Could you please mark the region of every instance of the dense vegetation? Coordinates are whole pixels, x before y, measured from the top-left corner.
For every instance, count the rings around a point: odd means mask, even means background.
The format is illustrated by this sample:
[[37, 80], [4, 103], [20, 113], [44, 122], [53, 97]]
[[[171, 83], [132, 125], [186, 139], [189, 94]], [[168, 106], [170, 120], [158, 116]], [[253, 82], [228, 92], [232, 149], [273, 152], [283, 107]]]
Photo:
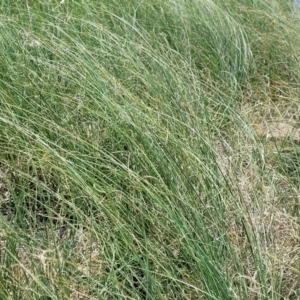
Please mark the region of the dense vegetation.
[[149, 1], [133, 0], [79, 0], [1, 1], [0, 5], [0, 289], [0, 299], [295, 299], [300, 299], [299, 197], [300, 125], [300, 12], [292, 0], [153, 0]]

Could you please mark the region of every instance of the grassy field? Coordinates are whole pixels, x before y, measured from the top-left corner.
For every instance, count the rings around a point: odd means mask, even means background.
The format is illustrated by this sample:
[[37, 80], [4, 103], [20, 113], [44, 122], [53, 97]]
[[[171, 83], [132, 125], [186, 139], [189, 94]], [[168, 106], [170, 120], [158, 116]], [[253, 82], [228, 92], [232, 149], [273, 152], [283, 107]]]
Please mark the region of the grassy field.
[[153, 0], [149, 1], [135, 0], [62, 0], [2, 0], [0, 8], [0, 299], [136, 299], [203, 299], [296, 300], [300, 298], [300, 11], [292, 0]]

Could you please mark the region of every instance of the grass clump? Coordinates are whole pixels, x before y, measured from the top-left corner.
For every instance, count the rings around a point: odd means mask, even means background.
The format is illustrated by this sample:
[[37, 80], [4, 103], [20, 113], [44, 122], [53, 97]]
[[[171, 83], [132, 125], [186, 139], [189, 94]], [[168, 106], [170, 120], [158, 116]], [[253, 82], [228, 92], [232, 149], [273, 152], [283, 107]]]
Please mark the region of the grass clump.
[[[297, 128], [299, 124], [299, 65], [300, 27], [295, 22], [299, 16], [296, 7], [283, 1], [175, 1], [143, 3], [139, 1], [127, 0], [121, 5], [115, 1], [46, 1], [17, 1], [13, 4], [4, 1], [1, 5], [0, 66], [0, 225], [0, 299], [296, 299], [300, 296], [299, 275], [299, 164]], [[279, 130], [276, 134], [270, 129], [276, 121], [292, 131]]]

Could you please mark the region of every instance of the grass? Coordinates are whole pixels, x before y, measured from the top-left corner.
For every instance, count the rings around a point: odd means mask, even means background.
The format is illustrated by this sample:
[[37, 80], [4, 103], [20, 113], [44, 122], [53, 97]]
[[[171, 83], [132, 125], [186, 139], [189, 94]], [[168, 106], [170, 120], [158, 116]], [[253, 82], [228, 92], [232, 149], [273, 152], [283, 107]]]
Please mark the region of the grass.
[[[118, 1], [26, 1], [3, 1], [0, 5], [0, 229], [0, 299], [275, 299], [300, 299], [299, 198], [299, 142], [294, 134], [299, 126], [299, 61], [300, 37], [299, 12], [292, 1], [179, 0], [146, 2], [133, 0]], [[286, 128], [295, 128], [288, 134], [267, 134], [265, 129], [279, 122]]]

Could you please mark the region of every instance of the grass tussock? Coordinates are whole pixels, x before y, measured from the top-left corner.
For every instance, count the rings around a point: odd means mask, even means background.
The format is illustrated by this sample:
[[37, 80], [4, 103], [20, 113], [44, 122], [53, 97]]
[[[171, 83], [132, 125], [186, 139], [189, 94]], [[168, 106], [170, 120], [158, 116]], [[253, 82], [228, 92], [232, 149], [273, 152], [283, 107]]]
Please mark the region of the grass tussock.
[[118, 1], [64, 1], [2, 1], [0, 7], [0, 299], [7, 299], [287, 299], [291, 300], [300, 298], [299, 197], [300, 180], [299, 171], [299, 91], [300, 11], [293, 1], [266, 1], [184, 0], [143, 2], [134, 0]]

